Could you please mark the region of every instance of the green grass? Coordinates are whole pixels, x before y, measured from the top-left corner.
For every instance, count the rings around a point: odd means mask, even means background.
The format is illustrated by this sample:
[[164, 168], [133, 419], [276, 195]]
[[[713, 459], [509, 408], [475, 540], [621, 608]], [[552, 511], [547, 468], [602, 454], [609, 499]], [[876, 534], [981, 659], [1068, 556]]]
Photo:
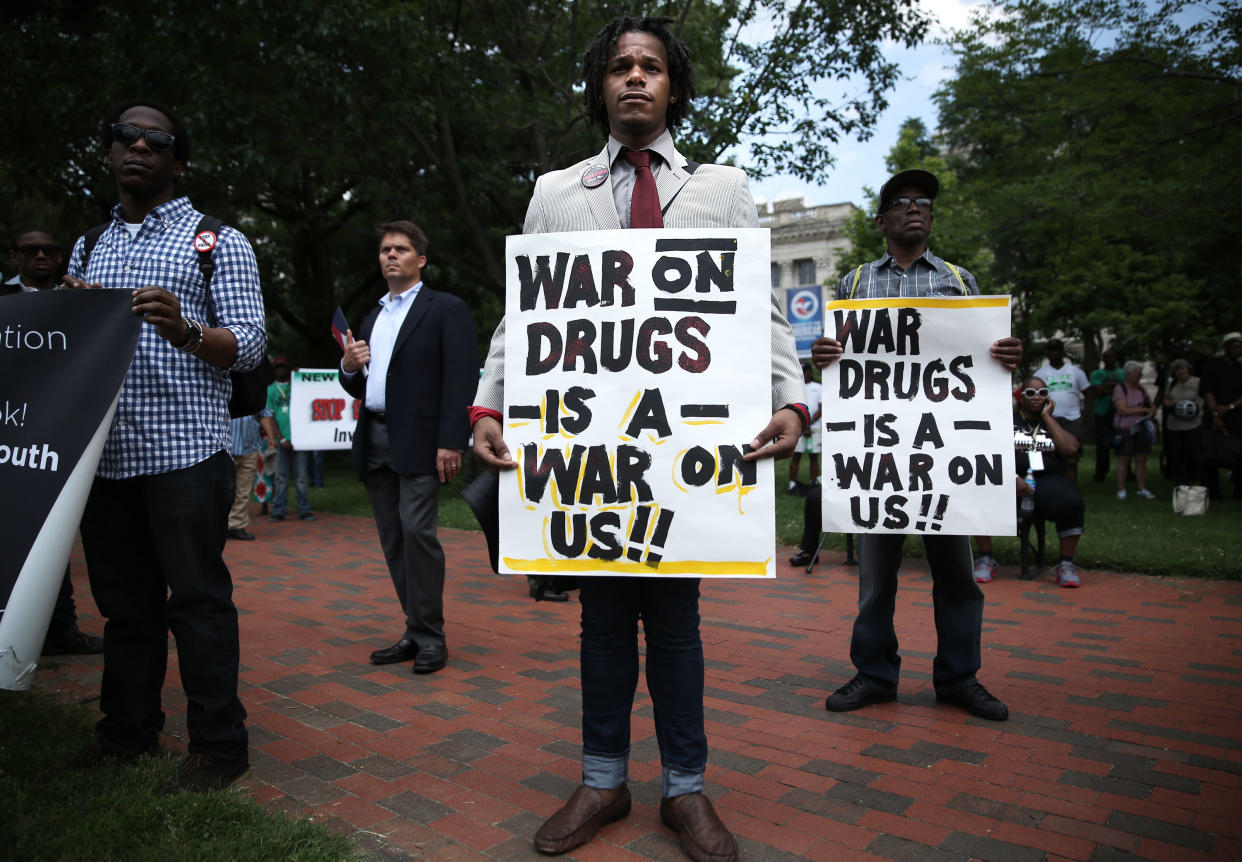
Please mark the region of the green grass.
[[[1172, 513], [1173, 485], [1158, 473], [1159, 450], [1149, 454], [1149, 489], [1159, 498], [1151, 502], [1135, 496], [1136, 485], [1131, 477], [1128, 500], [1116, 499], [1115, 457], [1112, 470], [1104, 482], [1095, 484], [1091, 476], [1095, 454], [1093, 445], [1088, 445], [1081, 464], [1078, 486], [1086, 502], [1085, 532], [1077, 548], [1076, 560], [1081, 568], [1136, 573], [1230, 579], [1242, 579], [1242, 502], [1232, 500], [1212, 501], [1205, 517], [1179, 517]], [[778, 492], [787, 485], [788, 461], [778, 462], [777, 529], [778, 542], [795, 545], [800, 541], [803, 499]], [[994, 552], [999, 562], [1016, 565], [1020, 562], [1017, 537], [994, 537]], [[1047, 525], [1045, 563], [1055, 565], [1057, 558], [1057, 541], [1054, 525]], [[824, 547], [844, 551], [844, 534], [830, 534]], [[921, 542], [909, 541], [904, 550], [913, 556], [922, 556]], [[808, 480], [807, 458], [803, 456], [800, 473], [803, 482]], [[1221, 486], [1228, 494], [1229, 480], [1222, 472]]]
[[296, 819], [266, 812], [241, 790], [160, 797], [157, 792], [174, 773], [180, 757], [170, 753], [145, 757], [130, 766], [112, 766], [85, 772], [66, 771], [66, 758], [93, 742], [90, 713], [83, 707], [36, 690], [27, 692], [0, 691], [0, 796], [6, 807], [0, 822], [0, 854], [12, 860], [84, 860], [130, 862], [170, 862], [198, 860], [297, 860], [301, 862], [334, 862], [359, 858], [347, 840], [304, 818]]
[[[1135, 497], [1133, 479], [1130, 484], [1130, 500], [1116, 500], [1115, 474], [1111, 473], [1103, 484], [1090, 480], [1095, 448], [1088, 445], [1079, 487], [1086, 501], [1086, 531], [1078, 547], [1077, 561], [1083, 568], [1151, 574], [1234, 579], [1242, 578], [1242, 503], [1233, 500], [1213, 501], [1206, 516], [1187, 518], [1173, 515], [1171, 504], [1173, 486], [1157, 472], [1158, 450], [1149, 455], [1149, 487], [1159, 498], [1152, 502]], [[348, 452], [329, 452], [326, 467], [327, 488], [312, 490], [312, 506], [323, 510], [371, 517], [364, 490], [353, 474]], [[788, 460], [776, 463], [776, 531], [779, 544], [796, 547], [801, 538], [803, 498], [784, 494], [788, 475]], [[477, 531], [477, 523], [459, 495], [467, 480], [460, 478], [441, 489], [440, 520], [443, 526]], [[1017, 537], [999, 537], [994, 540], [995, 554], [1002, 563], [1017, 564], [1019, 551]], [[824, 547], [844, 551], [845, 535], [829, 534]], [[1047, 560], [1055, 564], [1057, 547], [1054, 531], [1049, 530]], [[809, 481], [809, 458], [801, 458], [800, 475], [803, 482]], [[912, 541], [906, 547], [908, 554], [922, 555], [921, 543]], [[1228, 479], [1222, 475], [1222, 488], [1229, 489]], [[468, 457], [466, 475], [473, 475]]]

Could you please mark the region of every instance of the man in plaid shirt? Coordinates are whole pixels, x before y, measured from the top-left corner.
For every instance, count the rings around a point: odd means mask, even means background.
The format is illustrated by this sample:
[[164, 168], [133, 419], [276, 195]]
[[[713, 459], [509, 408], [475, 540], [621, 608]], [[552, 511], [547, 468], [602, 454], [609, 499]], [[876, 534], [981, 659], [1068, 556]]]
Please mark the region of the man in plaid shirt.
[[[924, 170], [905, 170], [893, 176], [882, 186], [874, 225], [885, 234], [887, 250], [883, 256], [846, 274], [837, 288], [836, 299], [955, 297], [980, 294], [973, 274], [932, 254], [926, 243], [934, 220], [933, 203], [940, 189], [936, 176]], [[967, 536], [926, 535], [922, 537], [933, 582], [934, 618], [938, 640], [933, 666], [933, 684], [937, 701], [961, 707], [977, 717], [998, 721], [1007, 720], [1008, 709], [975, 678], [981, 664], [981, 638], [984, 597], [974, 578], [970, 544]], [[893, 619], [904, 534], [865, 533], [859, 537], [859, 610], [854, 624], [850, 655], [858, 674], [826, 699], [825, 708], [834, 712], [851, 711], [869, 704], [896, 701], [900, 657]], [[1011, 372], [1022, 360], [1021, 340], [1008, 336], [993, 343], [990, 355]], [[823, 336], [812, 345], [813, 362], [821, 369], [840, 358], [844, 349], [837, 339]], [[832, 406], [825, 402], [823, 412], [829, 414]]]
[[[66, 287], [130, 290], [134, 311], [144, 322], [80, 527], [93, 594], [105, 619], [105, 660], [96, 743], [73, 759], [76, 769], [132, 760], [156, 749], [164, 721], [160, 695], [166, 669], [168, 630], [176, 637], [181, 678], [186, 694], [190, 752], [164, 792], [225, 788], [248, 772], [246, 714], [237, 694], [239, 654], [238, 623], [230, 575], [222, 556], [234, 486], [228, 411], [229, 371], [255, 368], [267, 347], [257, 263], [248, 240], [233, 228], [199, 232], [200, 213], [174, 191], [189, 156], [189, 135], [171, 110], [153, 101], [136, 101], [116, 107], [103, 124], [103, 141], [121, 201], [85, 262], [83, 237], [74, 244]], [[208, 297], [198, 263], [198, 249], [210, 249], [215, 267]]]

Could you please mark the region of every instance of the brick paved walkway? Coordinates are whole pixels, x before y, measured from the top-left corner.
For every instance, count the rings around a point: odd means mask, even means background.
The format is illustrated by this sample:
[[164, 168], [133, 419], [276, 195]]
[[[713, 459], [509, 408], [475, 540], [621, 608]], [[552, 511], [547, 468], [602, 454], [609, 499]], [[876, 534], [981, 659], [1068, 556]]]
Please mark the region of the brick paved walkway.
[[[849, 677], [848, 640], [856, 594], [854, 572], [834, 554], [811, 576], [782, 564], [776, 582], [706, 582], [702, 607], [707, 669], [710, 793], [750, 859], [1041, 860], [1242, 859], [1242, 584], [1085, 573], [1080, 591], [1059, 590], [1049, 579], [1020, 583], [1008, 569], [988, 588], [982, 680], [1009, 705], [1012, 719], [996, 725], [935, 704], [929, 676], [934, 645], [929, 580], [915, 561], [899, 595], [898, 621], [905, 661], [899, 702], [834, 716], [821, 707], [826, 694]], [[446, 531], [450, 569], [447, 606], [450, 665], [437, 675], [414, 678], [407, 665], [372, 667], [368, 652], [391, 642], [402, 628], [370, 520], [322, 514], [316, 523], [255, 524], [258, 541], [228, 546], [242, 618], [242, 696], [250, 715], [253, 772], [247, 789], [271, 809], [315, 813], [376, 859], [536, 859], [529, 837], [575, 785], [578, 775], [577, 603], [535, 605], [525, 595], [525, 581], [491, 575], [478, 534]], [[640, 684], [632, 768], [635, 811], [569, 858], [588, 860], [681, 860], [678, 846], [658, 819], [659, 771], [649, 698]], [[37, 685], [84, 699], [97, 692], [101, 662], [90, 656], [39, 674]], [[169, 747], [184, 747], [175, 662], [169, 672]], [[85, 629], [99, 631], [86, 588], [78, 586]]]

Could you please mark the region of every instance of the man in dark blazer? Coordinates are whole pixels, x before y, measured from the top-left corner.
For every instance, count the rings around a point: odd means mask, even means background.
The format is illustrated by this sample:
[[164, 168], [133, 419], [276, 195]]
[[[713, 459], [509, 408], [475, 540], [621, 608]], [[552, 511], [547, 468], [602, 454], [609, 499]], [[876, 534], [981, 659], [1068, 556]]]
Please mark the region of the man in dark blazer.
[[[637, 624], [641, 618], [647, 647], [646, 665], [663, 770], [661, 816], [692, 860], [735, 861], [739, 846], [704, 793], [707, 750], [703, 701], [705, 669], [699, 625], [699, 579], [671, 577], [583, 577], [579, 585], [582, 606], [581, 677], [583, 705], [583, 782], [535, 834], [534, 847], [544, 854], [562, 854], [590, 840], [601, 826], [629, 815], [632, 800], [627, 787], [631, 713], [639, 671]], [[695, 87], [687, 47], [667, 28], [667, 19], [617, 18], [599, 32], [583, 58], [584, 103], [589, 117], [609, 136], [603, 151], [571, 167], [538, 178], [524, 225], [524, 233], [635, 228], [753, 228], [759, 223], [745, 173], [735, 167], [693, 164], [675, 149], [671, 132], [687, 114]], [[804, 390], [791, 330], [775, 303], [770, 314], [772, 419], [757, 435], [746, 458], [782, 457], [793, 450], [807, 423]], [[490, 469], [512, 469], [517, 465], [503, 439], [504, 371], [504, 320], [494, 337], [472, 411], [475, 456]], [[767, 283], [745, 285], [745, 289], [769, 293]]]
[[405, 631], [394, 645], [371, 653], [371, 662], [383, 665], [413, 659], [414, 673], [432, 673], [446, 666], [447, 656], [443, 611], [445, 557], [437, 536], [439, 486], [459, 474], [469, 435], [468, 411], [479, 376], [474, 322], [467, 304], [458, 297], [426, 288], [420, 277], [426, 265], [427, 237], [413, 221], [396, 221], [379, 225], [379, 264], [390, 291], [361, 324], [358, 341], [348, 332], [340, 379], [348, 394], [363, 400], [351, 451], [357, 476], [365, 485], [394, 587], [406, 617]]

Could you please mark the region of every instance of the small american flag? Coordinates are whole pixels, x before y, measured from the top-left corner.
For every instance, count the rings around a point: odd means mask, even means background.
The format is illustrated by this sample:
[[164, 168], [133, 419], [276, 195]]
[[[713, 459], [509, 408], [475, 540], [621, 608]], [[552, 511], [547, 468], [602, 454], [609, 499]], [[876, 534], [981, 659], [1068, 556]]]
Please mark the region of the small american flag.
[[331, 329], [333, 337], [343, 351], [346, 349], [347, 341], [347, 336], [346, 334], [349, 329], [348, 323], [340, 307], [335, 310], [332, 322]]

